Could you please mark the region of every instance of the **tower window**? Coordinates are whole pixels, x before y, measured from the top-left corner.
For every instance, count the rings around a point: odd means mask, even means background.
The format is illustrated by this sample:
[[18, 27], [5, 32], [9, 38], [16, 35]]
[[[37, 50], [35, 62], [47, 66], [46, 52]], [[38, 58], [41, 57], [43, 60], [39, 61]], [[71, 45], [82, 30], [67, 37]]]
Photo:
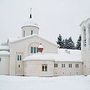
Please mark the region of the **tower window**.
[[42, 64], [42, 71], [47, 71], [47, 64]]
[[33, 30], [31, 30], [31, 36], [33, 34]]
[[86, 48], [86, 28], [84, 26], [84, 45]]
[[25, 37], [25, 31], [23, 31], [23, 37]]

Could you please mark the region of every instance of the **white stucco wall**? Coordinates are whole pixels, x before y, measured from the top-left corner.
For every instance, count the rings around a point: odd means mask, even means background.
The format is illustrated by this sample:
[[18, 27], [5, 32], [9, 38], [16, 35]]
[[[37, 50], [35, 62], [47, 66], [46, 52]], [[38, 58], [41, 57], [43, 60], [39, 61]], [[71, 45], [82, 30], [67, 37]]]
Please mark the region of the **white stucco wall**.
[[0, 63], [0, 75], [9, 75], [9, 63], [10, 59], [9, 55], [4, 56], [6, 55], [2, 56], [4, 55], [0, 55], [1, 60]]
[[[16, 70], [17, 72], [16, 67], [16, 62], [17, 58], [16, 57], [17, 53], [23, 53], [22, 57], [24, 58], [29, 55], [30, 55], [30, 50], [29, 52], [30, 49], [29, 48], [32, 43], [34, 44], [35, 43], [36, 44], [37, 42], [38, 46], [41, 42], [44, 48], [44, 52], [47, 53], [45, 52], [49, 53], [47, 52], [57, 53], [58, 51], [57, 46], [41, 38], [37, 36], [32, 36], [34, 37], [29, 37], [25, 39], [20, 40], [12, 43], [10, 43], [10, 75], [16, 75]], [[23, 73], [22, 74], [23, 76]]]
[[84, 75], [90, 75], [90, 49], [86, 50], [85, 50], [82, 56], [83, 62], [83, 69]]
[[[33, 34], [37, 34], [38, 36], [39, 32], [39, 27], [33, 26], [23, 26], [22, 29], [22, 36], [24, 37], [29, 36], [31, 35], [31, 31], [33, 31]], [[25, 32], [25, 36], [24, 35]]]
[[[66, 76], [69, 75], [67, 76], [74, 75], [82, 75], [83, 73], [82, 62], [73, 62], [67, 61], [69, 62], [63, 61], [64, 62], [58, 61], [54, 62], [59, 65], [57, 66], [59, 67], [55, 67], [54, 71], [54, 75], [57, 76]], [[76, 69], [75, 64], [79, 64], [79, 68], [77, 68]], [[69, 64], [72, 64], [72, 68], [69, 68]], [[63, 68], [62, 69], [62, 64], [65, 64], [65, 67]]]
[[[41, 60], [42, 61], [38, 60], [32, 60], [28, 61], [24, 61], [24, 75], [27, 76], [54, 76], [54, 61], [47, 61], [49, 60], [45, 61]], [[47, 71], [42, 71], [42, 64], [47, 64]]]
[[[81, 45], [82, 43], [82, 48], [81, 49], [82, 53], [83, 67], [83, 74], [86, 75], [90, 75], [90, 18], [86, 20], [81, 23], [81, 33], [82, 39], [81, 43], [82, 41]], [[86, 34], [85, 35], [84, 31], [83, 27], [85, 27]], [[85, 41], [84, 42], [85, 39], [86, 38], [86, 46], [84, 45]], [[87, 37], [85, 37], [85, 36], [86, 36]]]
[[20, 76], [21, 74], [22, 76], [24, 71], [22, 70], [24, 70], [23, 63], [23, 61], [16, 61], [16, 65], [15, 68], [16, 66], [15, 74]]

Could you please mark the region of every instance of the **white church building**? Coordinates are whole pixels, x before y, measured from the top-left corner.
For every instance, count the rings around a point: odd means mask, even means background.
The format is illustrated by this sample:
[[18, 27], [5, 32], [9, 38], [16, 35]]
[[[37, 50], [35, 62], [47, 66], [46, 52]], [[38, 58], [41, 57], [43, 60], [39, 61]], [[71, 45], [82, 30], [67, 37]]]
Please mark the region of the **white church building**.
[[81, 26], [82, 45], [82, 47], [81, 51], [79, 50], [58, 49], [57, 45], [39, 36], [39, 28], [38, 24], [34, 23], [32, 19], [32, 14], [30, 14], [30, 18], [26, 24], [21, 27], [22, 31], [22, 37], [18, 39], [14, 40], [10, 40], [5, 44], [0, 45], [0, 75], [14, 75], [31, 76], [57, 76], [74, 75], [89, 75], [90, 73], [90, 19], [85, 20], [87, 21], [82, 22], [80, 26]]

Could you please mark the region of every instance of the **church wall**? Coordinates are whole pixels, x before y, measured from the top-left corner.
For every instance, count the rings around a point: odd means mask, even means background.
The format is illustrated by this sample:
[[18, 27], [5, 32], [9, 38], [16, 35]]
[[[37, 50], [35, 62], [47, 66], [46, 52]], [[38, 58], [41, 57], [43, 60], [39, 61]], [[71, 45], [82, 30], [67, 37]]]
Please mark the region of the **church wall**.
[[[74, 75], [82, 75], [83, 73], [83, 71], [82, 62], [69, 62], [71, 61], [66, 62], [62, 61], [63, 62], [59, 61], [54, 62], [59, 65], [57, 66], [59, 67], [55, 67], [54, 70], [54, 75], [57, 76], [65, 76], [69, 75], [67, 76]], [[79, 64], [79, 68], [77, 68], [76, 69], [75, 64]], [[72, 64], [72, 68], [69, 68], [69, 64]], [[65, 67], [62, 67], [62, 64], [65, 64]]]
[[0, 63], [0, 75], [9, 75], [9, 63], [10, 57], [8, 56], [4, 56], [0, 55], [1, 60]]
[[90, 75], [90, 50], [89, 49], [85, 51], [84, 52], [82, 58], [83, 56], [83, 67], [84, 75]]
[[[41, 60], [42, 61], [38, 60], [31, 60], [29, 61], [24, 61], [24, 75], [27, 76], [54, 76], [54, 71], [53, 73], [54, 69], [54, 61], [48, 61], [50, 60], [45, 61]], [[43, 64], [47, 65], [47, 71], [42, 71], [42, 66]]]
[[[35, 42], [36, 45], [36, 41], [38, 43], [42, 43], [42, 44], [44, 47], [44, 52], [46, 53], [50, 52], [55, 53], [57, 53], [57, 46], [54, 45], [48, 42], [41, 39], [41, 38], [34, 36], [36, 37], [31, 37], [23, 40], [12, 43], [10, 43], [10, 74], [12, 75], [16, 75], [16, 70], [17, 72], [16, 68], [17, 70], [16, 66], [17, 67], [16, 63], [17, 59], [16, 56], [17, 58], [17, 53], [23, 53], [23, 57], [22, 55], [23, 58], [22, 59], [29, 55], [30, 55], [29, 48], [27, 48], [31, 45], [30, 44]], [[23, 72], [22, 70], [21, 72]], [[22, 74], [23, 76], [23, 73]]]
[[40, 38], [39, 37], [38, 42], [41, 42], [44, 48], [43, 52], [46, 53], [58, 53], [58, 49], [56, 45], [54, 45], [51, 43], [44, 40]]
[[[82, 41], [82, 46], [81, 50], [83, 63], [83, 74], [86, 75], [90, 75], [90, 19], [86, 19], [88, 20], [83, 21], [81, 25], [81, 32], [82, 40], [81, 43]], [[83, 32], [86, 31], [86, 33]], [[83, 28], [84, 26], [84, 30]], [[86, 42], [85, 40], [86, 38]], [[84, 37], [85, 36], [87, 37]], [[84, 43], [83, 44], [83, 42], [84, 42]]]

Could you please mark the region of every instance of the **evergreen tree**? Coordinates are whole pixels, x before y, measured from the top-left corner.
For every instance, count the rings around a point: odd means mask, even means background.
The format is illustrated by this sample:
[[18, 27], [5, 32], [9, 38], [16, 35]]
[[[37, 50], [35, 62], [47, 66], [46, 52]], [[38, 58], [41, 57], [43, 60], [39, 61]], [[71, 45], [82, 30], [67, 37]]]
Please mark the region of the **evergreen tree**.
[[67, 48], [68, 50], [68, 39], [65, 39], [64, 42], [64, 48]]
[[76, 48], [76, 49], [81, 50], [81, 35], [80, 35], [77, 41]]
[[57, 39], [57, 43], [59, 48], [63, 48], [64, 45], [63, 40], [61, 35], [60, 33]]
[[57, 39], [57, 43], [59, 48], [74, 49], [75, 49], [75, 46], [73, 41], [71, 37], [67, 38], [69, 39], [65, 38], [67, 39], [62, 39], [62, 37], [60, 33]]
[[68, 39], [69, 50], [70, 49], [74, 49], [75, 47], [74, 43], [71, 37]]
[[70, 49], [74, 49], [75, 48], [74, 43], [71, 37], [68, 38], [70, 39], [65, 39], [64, 46], [64, 48]]

